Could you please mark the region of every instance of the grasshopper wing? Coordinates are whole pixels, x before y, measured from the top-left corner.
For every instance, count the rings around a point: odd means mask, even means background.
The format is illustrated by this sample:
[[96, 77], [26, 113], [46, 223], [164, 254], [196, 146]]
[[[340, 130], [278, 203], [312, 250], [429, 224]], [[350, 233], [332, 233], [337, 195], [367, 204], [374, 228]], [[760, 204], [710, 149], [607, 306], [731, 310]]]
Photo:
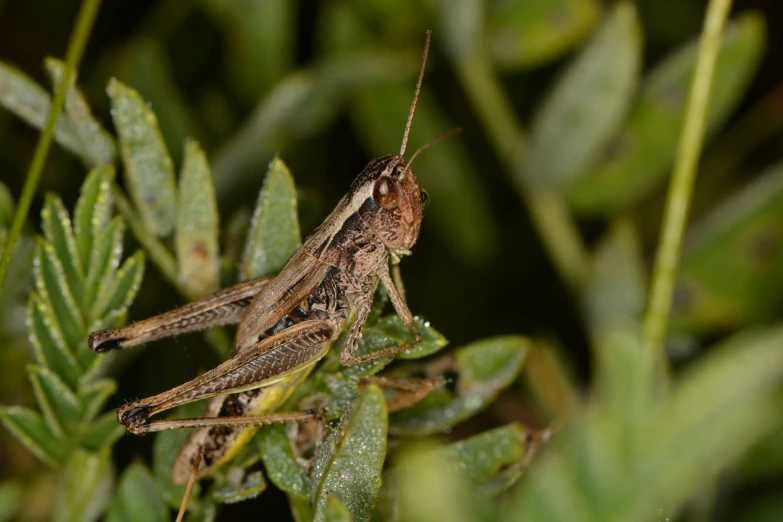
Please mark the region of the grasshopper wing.
[[318, 260], [306, 252], [304, 248], [300, 248], [291, 258], [278, 275], [269, 282], [263, 290], [253, 300], [248, 307], [248, 311], [239, 325], [235, 349], [235, 353], [243, 351], [256, 344], [263, 333], [274, 326], [303, 300], [311, 294], [323, 278], [330, 266]]

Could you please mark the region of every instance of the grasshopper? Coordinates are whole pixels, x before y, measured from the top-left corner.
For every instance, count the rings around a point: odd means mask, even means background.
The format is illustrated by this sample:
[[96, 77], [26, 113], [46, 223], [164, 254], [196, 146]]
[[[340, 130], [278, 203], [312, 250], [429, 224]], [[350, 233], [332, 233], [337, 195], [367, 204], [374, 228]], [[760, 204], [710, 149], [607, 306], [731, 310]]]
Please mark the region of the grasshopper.
[[[174, 335], [219, 326], [239, 323], [234, 350], [228, 360], [191, 381], [154, 396], [130, 402], [118, 409], [118, 421], [134, 434], [180, 428], [196, 428], [180, 452], [172, 472], [174, 483], [186, 484], [199, 455], [204, 458], [198, 477], [203, 477], [232, 458], [261, 424], [309, 418], [309, 412], [269, 413], [279, 407], [329, 349], [332, 342], [347, 328], [339, 362], [350, 366], [400, 353], [413, 345], [393, 346], [360, 356], [355, 355], [377, 286], [382, 284], [403, 324], [412, 328], [415, 321], [407, 305], [397, 265], [417, 240], [427, 195], [419, 186], [411, 165], [418, 153], [454, 131], [445, 132], [417, 150], [408, 162], [404, 157], [408, 136], [422, 82], [430, 41], [428, 30], [415, 91], [399, 155], [389, 155], [372, 160], [359, 175], [333, 211], [307, 239], [275, 277], [245, 281], [177, 309], [121, 328], [96, 331], [89, 336], [89, 348], [100, 353], [130, 347]], [[180, 405], [210, 397], [204, 419], [151, 420], [151, 416]]]

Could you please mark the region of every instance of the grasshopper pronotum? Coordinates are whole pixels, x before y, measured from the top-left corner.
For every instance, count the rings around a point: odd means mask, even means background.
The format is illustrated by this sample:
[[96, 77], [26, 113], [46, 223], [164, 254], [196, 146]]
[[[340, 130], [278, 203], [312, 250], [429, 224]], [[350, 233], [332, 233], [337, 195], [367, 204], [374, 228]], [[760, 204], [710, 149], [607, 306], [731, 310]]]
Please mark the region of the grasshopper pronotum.
[[[383, 284], [395, 309], [405, 325], [413, 327], [413, 317], [406, 304], [397, 267], [401, 257], [408, 254], [417, 239], [427, 194], [420, 189], [411, 165], [417, 154], [452, 131], [443, 134], [417, 150], [408, 161], [403, 157], [421, 85], [431, 37], [428, 30], [416, 88], [399, 154], [374, 159], [365, 167], [335, 209], [309, 237], [276, 276], [243, 282], [177, 309], [121, 328], [93, 332], [88, 339], [91, 349], [100, 352], [125, 348], [165, 337], [217, 326], [240, 323], [232, 357], [217, 367], [184, 384], [158, 395], [126, 404], [118, 410], [119, 421], [135, 434], [178, 428], [199, 427], [183, 447], [172, 471], [175, 483], [186, 483], [200, 451], [204, 460], [198, 476], [204, 476], [233, 457], [257, 426], [271, 422], [308, 418], [308, 412], [272, 413], [305, 377], [347, 326], [347, 331], [339, 362], [348, 366], [399, 353], [411, 345], [389, 347], [360, 356], [355, 354], [377, 285]], [[210, 398], [204, 419], [150, 420], [150, 416], [188, 402]]]

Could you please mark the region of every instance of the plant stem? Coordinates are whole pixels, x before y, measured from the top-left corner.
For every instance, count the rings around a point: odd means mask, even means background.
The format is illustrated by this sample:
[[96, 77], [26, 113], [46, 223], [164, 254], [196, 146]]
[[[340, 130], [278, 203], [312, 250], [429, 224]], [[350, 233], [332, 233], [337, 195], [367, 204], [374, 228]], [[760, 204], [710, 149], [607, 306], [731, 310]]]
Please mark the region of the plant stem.
[[2, 289], [16, 244], [20, 235], [35, 193], [52, 140], [56, 122], [63, 108], [65, 97], [71, 82], [79, 65], [99, 8], [102, 0], [83, 0], [67, 49], [65, 73], [55, 90], [55, 95], [50, 106], [46, 124], [42, 133], [39, 138], [14, 217], [0, 262], [0, 289]]
[[643, 333], [646, 347], [657, 360], [662, 371], [667, 372], [667, 360], [665, 356], [665, 340], [669, 322], [672, 302], [685, 227], [688, 215], [699, 158], [704, 139], [706, 116], [716, 59], [719, 50], [721, 36], [731, 5], [731, 0], [711, 0], [708, 6], [693, 79], [691, 85], [685, 119], [676, 157], [671, 181], [668, 190], [665, 214], [657, 251], [648, 304], [643, 323]]
[[556, 270], [574, 295], [578, 295], [581, 287], [586, 278], [586, 272], [589, 265], [589, 257], [579, 232], [566, 203], [559, 194], [548, 189], [527, 182], [524, 160], [525, 156], [526, 136], [513, 115], [513, 108], [490, 66], [489, 61], [482, 53], [476, 52], [456, 63], [457, 73], [483, 124], [497, 153], [512, 176], [512, 183], [529, 211], [532, 220]]
[[171, 284], [175, 286], [180, 293], [184, 293], [184, 290], [179, 283], [178, 274], [178, 269], [176, 261], [165, 245], [146, 228], [134, 210], [131, 204], [116, 184], [113, 188], [113, 196], [118, 210], [136, 238], [147, 252], [151, 260], [158, 268], [164, 276]]

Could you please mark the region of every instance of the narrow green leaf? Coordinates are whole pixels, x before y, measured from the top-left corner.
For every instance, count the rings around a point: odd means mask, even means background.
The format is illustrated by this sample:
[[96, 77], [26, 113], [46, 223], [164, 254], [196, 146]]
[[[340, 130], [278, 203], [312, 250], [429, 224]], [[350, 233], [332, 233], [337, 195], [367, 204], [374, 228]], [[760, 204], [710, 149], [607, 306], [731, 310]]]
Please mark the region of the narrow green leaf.
[[68, 348], [51, 309], [39, 296], [33, 293], [28, 302], [28, 313], [27, 320], [38, 362], [51, 370], [66, 382], [68, 386], [74, 389], [78, 387], [81, 370], [73, 354]]
[[473, 484], [478, 486], [488, 481], [506, 467], [520, 460], [525, 452], [524, 438], [525, 434], [519, 425], [513, 424], [487, 431], [436, 450], [448, 465], [448, 469], [464, 473], [467, 479]]
[[[12, 112], [32, 127], [42, 130], [46, 122], [51, 98], [47, 91], [24, 73], [9, 64], [0, 62], [0, 105]], [[55, 140], [63, 147], [84, 159], [81, 143], [74, 132], [69, 117], [60, 117], [55, 126]]]
[[[632, 208], [638, 201], [661, 182], [673, 160], [683, 119], [687, 93], [694, 67], [697, 51], [695, 43], [684, 47], [655, 68], [643, 82], [641, 93], [630, 113], [624, 129], [606, 149], [602, 158], [590, 172], [568, 188], [568, 197], [579, 211], [601, 214], [614, 214], [620, 210]], [[730, 115], [740, 99], [753, 75], [764, 48], [765, 31], [763, 18], [757, 13], [747, 12], [727, 26], [716, 63], [708, 113], [708, 135], [714, 133]]]
[[300, 245], [301, 241], [297, 212], [296, 189], [292, 175], [282, 160], [276, 157], [270, 164], [255, 209], [243, 257], [242, 274], [245, 280], [275, 273], [280, 270]]
[[180, 203], [178, 211], [176, 233], [176, 254], [179, 270], [179, 279], [192, 298], [200, 298], [219, 289], [219, 248], [218, 241], [219, 219], [212, 177], [205, 153], [196, 142], [188, 141], [185, 150], [185, 160], [180, 176], [179, 185]]
[[50, 193], [46, 198], [41, 214], [45, 239], [52, 245], [64, 271], [69, 290], [77, 301], [81, 298], [81, 293], [83, 285], [84, 275], [78, 256], [75, 239], [73, 233], [70, 219], [68, 213], [59, 197]]
[[113, 480], [113, 472], [109, 449], [96, 453], [89, 452], [79, 449], [75, 449], [71, 453], [58, 474], [57, 485], [54, 498], [54, 514], [53, 521], [58, 522], [76, 522], [97, 520], [109, 502]]
[[77, 360], [79, 360], [80, 364], [84, 364], [85, 369], [80, 382], [89, 382], [100, 377], [107, 372], [111, 364], [112, 357], [103, 357], [90, 349], [86, 342], [82, 346], [78, 347], [76, 354]]
[[105, 402], [117, 389], [117, 383], [112, 379], [104, 378], [89, 382], [80, 388], [79, 393], [79, 399], [81, 403], [82, 417], [88, 422], [95, 418], [95, 417], [103, 407]]
[[[484, 186], [480, 179], [481, 175], [458, 138], [450, 138], [438, 144], [417, 157], [414, 170], [421, 188], [428, 192], [432, 204], [425, 209], [424, 225], [432, 228], [455, 255], [469, 263], [477, 263], [491, 256], [498, 244], [497, 227], [492, 218], [491, 205]], [[361, 90], [351, 100], [351, 117], [365, 146], [375, 155], [380, 156], [398, 151], [412, 97], [412, 82], [389, 85], [379, 85]], [[416, 124], [411, 127], [408, 153], [454, 125], [437, 107], [437, 102], [426, 88], [421, 92], [415, 118]], [[377, 125], [381, 121], [390, 123]]]
[[584, 292], [584, 305], [595, 347], [601, 347], [602, 337], [619, 328], [638, 328], [646, 301], [646, 277], [639, 238], [632, 224], [628, 221], [618, 220], [613, 225], [607, 235], [596, 247], [588, 280]]
[[182, 144], [192, 136], [198, 137], [208, 134], [201, 126], [201, 120], [195, 116], [198, 106], [189, 97], [185, 89], [186, 85], [175, 75], [176, 65], [169, 53], [171, 49], [164, 40], [156, 35], [140, 31], [131, 35], [117, 48], [110, 63], [106, 63], [102, 72], [104, 77], [110, 75], [123, 79], [124, 85], [133, 86], [138, 93], [143, 93], [146, 105], [154, 108], [157, 124], [167, 147], [175, 164], [182, 164]]
[[[524, 456], [498, 472], [480, 486], [477, 492], [481, 495], [488, 496], [495, 496], [500, 495], [506, 492], [516, 484], [524, 475], [533, 460], [533, 456], [530, 457]], [[532, 447], [528, 446], [525, 451], [530, 451]]]
[[136, 91], [113, 79], [106, 88], [112, 103], [112, 116], [120, 139], [120, 150], [125, 169], [124, 173], [130, 194], [147, 228], [159, 237], [167, 236], [175, 227], [177, 198], [175, 177], [173, 165], [160, 132], [155, 115]]
[[[778, 423], [775, 415], [779, 410], [780, 385], [783, 380], [783, 327], [779, 326], [743, 332], [716, 346], [711, 353], [688, 371], [676, 387], [670, 404], [661, 406], [647, 424], [640, 428], [641, 447], [651, 450], [641, 470], [643, 476], [650, 472], [659, 474], [656, 481], [661, 489], [661, 496], [668, 505], [684, 502], [699, 489], [710, 476], [717, 477], [718, 471], [735, 461], [765, 435], [772, 433]], [[653, 432], [660, 426], [666, 427], [659, 433]]]
[[347, 507], [343, 504], [339, 497], [335, 496], [328, 496], [326, 502], [326, 511], [324, 520], [327, 522], [353, 522], [353, 518]]
[[288, 494], [289, 505], [293, 519], [297, 522], [308, 522], [313, 520], [313, 506], [310, 501], [309, 498], [306, 500], [294, 495]]
[[[122, 255], [122, 243], [125, 226], [120, 216], [115, 216], [94, 239], [89, 267], [86, 275], [83, 301], [91, 315], [99, 295], [108, 291], [108, 287], [113, 285], [115, 274]], [[93, 322], [98, 317], [89, 317]]]
[[255, 498], [265, 490], [267, 486], [262, 472], [258, 471], [249, 473], [240, 484], [226, 484], [212, 491], [210, 495], [210, 499], [218, 503], [234, 503]]
[[[372, 352], [382, 347], [395, 346], [400, 346], [407, 343], [413, 343], [417, 340], [414, 331], [404, 325], [397, 314], [379, 319], [373, 326], [364, 329], [362, 338], [360, 342], [360, 347], [356, 352], [360, 354]], [[397, 355], [397, 359], [416, 359], [428, 356], [438, 351], [447, 345], [448, 341], [425, 320], [417, 317], [414, 321], [415, 329], [422, 338], [416, 346]]]
[[296, 495], [304, 499], [309, 499], [312, 486], [305, 470], [299, 463], [294, 455], [291, 443], [285, 431], [285, 426], [278, 424], [262, 427], [255, 438], [268, 476], [271, 482], [280, 489], [292, 495]]
[[[93, 167], [104, 164], [113, 164], [116, 156], [116, 148], [112, 136], [103, 128], [101, 124], [91, 113], [89, 105], [81, 92], [75, 85], [76, 78], [74, 77], [66, 95], [64, 111], [68, 117], [71, 128], [80, 145], [82, 159], [89, 167]], [[45, 58], [45, 67], [54, 85], [59, 85], [65, 73], [65, 62], [52, 58]]]
[[80, 436], [78, 440], [79, 446], [89, 451], [97, 452], [110, 447], [122, 436], [126, 434], [126, 430], [124, 426], [119, 424], [116, 411], [113, 410], [105, 413], [91, 422], [87, 428]]
[[488, 46], [495, 61], [505, 68], [514, 69], [532, 67], [557, 58], [582, 40], [599, 19], [600, 11], [600, 4], [594, 0], [513, 0], [489, 3], [487, 17]]
[[444, 458], [438, 448], [429, 443], [419, 443], [404, 448], [396, 459], [397, 464], [391, 477], [392, 502], [396, 504], [394, 511], [398, 520], [402, 522], [413, 522], [423, 520], [448, 520], [452, 522], [469, 522], [482, 519], [475, 516], [475, 504], [469, 483], [465, 478], [463, 473], [450, 467], [450, 463]]
[[[323, 416], [329, 422], [341, 419], [347, 411], [349, 411], [360, 394], [358, 377], [348, 373], [335, 371], [336, 366], [329, 368], [327, 364], [333, 361], [325, 361], [322, 367], [317, 369], [313, 378], [297, 389], [298, 394], [305, 391], [308, 384], [312, 383], [314, 390], [308, 393], [322, 393], [330, 397], [329, 407]], [[338, 364], [339, 354], [336, 354], [334, 362]]]
[[0, 522], [6, 522], [13, 520], [22, 499], [24, 490], [18, 478], [4, 481], [0, 483]]
[[67, 283], [64, 271], [52, 245], [39, 238], [36, 245], [36, 260], [33, 268], [36, 288], [42, 299], [50, 304], [55, 317], [62, 330], [64, 339], [69, 347], [76, 347], [86, 340], [86, 332], [76, 303]]
[[[453, 355], [444, 356], [445, 360], [436, 360], [427, 364], [431, 367], [446, 373], [445, 377], [452, 379], [454, 392], [444, 387], [436, 388], [414, 406], [392, 414], [390, 418], [390, 432], [396, 435], [417, 436], [439, 432], [473, 415], [482, 409], [516, 378], [521, 370], [529, 345], [529, 340], [520, 336], [501, 336], [478, 341], [456, 350]], [[409, 370], [413, 373], [420, 373], [413, 364]], [[429, 374], [425, 366], [424, 373]]]
[[689, 233], [683, 256], [681, 274], [675, 305], [674, 325], [692, 331], [708, 331], [712, 329], [729, 329], [751, 321], [761, 321], [777, 316], [783, 288], [783, 275], [779, 269], [783, 261], [783, 249], [781, 233], [783, 225], [783, 163], [772, 167], [761, 176], [717, 208]]
[[[7, 277], [0, 296], [0, 313], [3, 335], [9, 338], [19, 339], [25, 335], [26, 324], [19, 320], [22, 304], [33, 292], [30, 286], [35, 246], [35, 237], [28, 235], [24, 235], [19, 238], [10, 263]], [[0, 229], [0, 242], [2, 242], [4, 231]]]
[[472, 384], [478, 381], [483, 381], [497, 385], [504, 386], [511, 382], [524, 361], [530, 342], [527, 338], [521, 336], [509, 335], [490, 338], [472, 343], [457, 350], [454, 355], [457, 366], [462, 372], [461, 377], [466, 380], [466, 384]]
[[[615, 419], [611, 427], [602, 426], [591, 432], [591, 436], [599, 439], [604, 436], [619, 437], [639, 427], [660, 396], [660, 387], [656, 377], [656, 369], [653, 363], [654, 359], [650, 351], [645, 349], [640, 327], [636, 324], [627, 324], [620, 321], [603, 330], [597, 338], [596, 361], [598, 380], [595, 396], [599, 399], [608, 416]], [[612, 435], [606, 435], [606, 429], [613, 429]]]
[[157, 486], [148, 469], [141, 463], [135, 462], [126, 468], [119, 480], [116, 492], [112, 499], [107, 511], [105, 521], [110, 522], [142, 522], [165, 521], [170, 519], [170, 513], [160, 496]]
[[355, 403], [353, 411], [345, 417], [341, 426], [330, 433], [331, 440], [324, 443], [318, 450], [312, 474], [317, 484], [314, 490], [312, 500], [316, 504], [315, 521], [327, 520], [327, 497], [338, 496], [356, 521], [366, 521], [371, 518], [372, 512], [381, 484], [381, 470], [386, 454], [386, 435], [388, 424], [386, 407], [382, 392], [376, 385], [370, 384]]
[[569, 66], [564, 75], [550, 92], [533, 122], [527, 167], [532, 180], [539, 184], [560, 187], [569, 185], [598, 159], [602, 151], [618, 130], [631, 104], [641, 66], [642, 42], [641, 29], [634, 4], [622, 2], [615, 5], [592, 39]]
[[7, 429], [32, 453], [47, 464], [54, 467], [64, 459], [68, 450], [65, 444], [50, 431], [41, 415], [29, 409], [17, 406], [2, 406], [0, 410], [0, 420]]
[[62, 438], [65, 434], [71, 434], [78, 425], [81, 419], [80, 402], [76, 395], [58, 376], [49, 370], [40, 366], [30, 365], [28, 369], [28, 374], [33, 386], [37, 401], [51, 432]]
[[74, 219], [74, 228], [79, 259], [83, 272], [87, 273], [93, 258], [93, 253], [102, 232], [107, 225], [111, 216], [112, 203], [111, 188], [115, 173], [113, 165], [104, 165], [95, 168], [89, 172], [81, 188], [80, 196], [75, 208]]
[[128, 258], [116, 274], [113, 283], [111, 287], [106, 287], [100, 290], [96, 304], [96, 308], [92, 311], [94, 316], [102, 316], [108, 311], [127, 308], [132, 302], [141, 283], [143, 276], [145, 264], [145, 257], [143, 251], [139, 250], [132, 256]]

